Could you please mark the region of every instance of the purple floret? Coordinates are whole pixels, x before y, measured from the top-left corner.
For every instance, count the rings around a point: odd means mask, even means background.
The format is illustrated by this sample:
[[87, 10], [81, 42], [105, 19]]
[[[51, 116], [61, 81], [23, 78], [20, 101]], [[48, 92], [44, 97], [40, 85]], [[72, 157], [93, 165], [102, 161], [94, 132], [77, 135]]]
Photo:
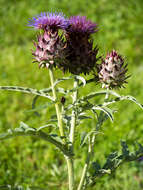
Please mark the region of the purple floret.
[[56, 29], [66, 29], [69, 25], [69, 21], [64, 17], [63, 13], [46, 13], [44, 12], [37, 16], [32, 18], [32, 19], [29, 20], [29, 22], [28, 26], [33, 27], [36, 29], [43, 29], [48, 30], [49, 28]]
[[143, 161], [143, 157], [142, 155], [139, 159], [138, 157], [138, 161]]
[[94, 23], [89, 20], [87, 20], [86, 16], [74, 16], [70, 17], [69, 21], [71, 26], [70, 26], [68, 30], [69, 30], [69, 32], [81, 33], [85, 33], [90, 34], [95, 33], [97, 30], [97, 24]]

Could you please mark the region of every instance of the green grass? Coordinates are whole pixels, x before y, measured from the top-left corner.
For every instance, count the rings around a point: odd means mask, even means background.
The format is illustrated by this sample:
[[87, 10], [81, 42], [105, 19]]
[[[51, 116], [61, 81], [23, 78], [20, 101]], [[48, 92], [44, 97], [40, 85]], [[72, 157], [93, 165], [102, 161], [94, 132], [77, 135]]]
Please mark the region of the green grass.
[[[61, 10], [67, 15], [85, 15], [90, 19], [99, 24], [99, 32], [94, 36], [95, 42], [99, 46], [101, 55], [114, 48], [124, 55], [129, 65], [129, 72], [132, 76], [128, 81], [126, 88], [119, 91], [120, 94], [130, 94], [136, 97], [139, 101], [143, 103], [143, 92], [142, 88], [143, 84], [143, 40], [142, 36], [143, 30], [143, 16], [142, 12], [143, 8], [143, 4], [142, 0], [132, 0], [128, 1], [118, 0], [100, 0], [96, 1], [90, 0], [86, 1], [78, 0], [43, 0], [39, 1], [19, 0], [0, 0], [0, 85], [13, 85], [26, 86], [41, 89], [49, 86], [49, 78], [47, 69], [39, 69], [37, 64], [32, 63], [31, 49], [33, 48], [32, 40], [33, 40], [36, 32], [27, 28], [27, 19], [43, 11], [57, 10]], [[53, 146], [42, 141], [38, 141], [34, 138], [28, 138], [18, 137], [6, 141], [0, 142], [0, 185], [21, 185], [38, 186], [55, 190], [59, 189], [63, 190], [67, 189], [67, 178], [65, 162], [62, 156]], [[115, 115], [115, 120], [113, 124], [109, 121], [104, 124], [103, 129], [104, 134], [97, 138], [95, 159], [104, 160], [106, 155], [112, 151], [120, 148], [120, 139], [126, 139], [131, 146], [136, 141], [143, 143], [143, 111], [133, 103], [123, 102], [113, 107], [119, 111]], [[4, 132], [8, 129], [18, 127], [21, 120], [33, 127], [37, 127], [45, 124], [50, 117], [51, 111], [53, 114], [54, 108], [50, 106], [46, 109], [40, 110], [40, 117], [36, 116], [33, 112], [28, 112], [31, 108], [31, 104], [33, 97], [29, 95], [17, 93], [0, 91], [0, 132]], [[115, 174], [111, 176], [106, 176], [97, 183], [93, 189], [112, 190], [141, 190], [143, 187], [143, 179], [142, 175], [143, 163], [134, 162], [121, 166]], [[85, 160], [84, 148], [78, 152], [78, 158], [75, 165], [77, 173], [77, 183], [81, 174], [81, 169]], [[92, 121], [87, 121], [85, 126], [79, 126], [80, 130], [86, 130], [96, 124]], [[81, 95], [98, 88], [92, 84], [84, 91], [82, 90]], [[46, 100], [40, 97], [38, 104], [44, 104]], [[57, 78], [63, 76], [63, 73], [58, 71], [56, 74]], [[71, 85], [69, 82], [67, 85]]]

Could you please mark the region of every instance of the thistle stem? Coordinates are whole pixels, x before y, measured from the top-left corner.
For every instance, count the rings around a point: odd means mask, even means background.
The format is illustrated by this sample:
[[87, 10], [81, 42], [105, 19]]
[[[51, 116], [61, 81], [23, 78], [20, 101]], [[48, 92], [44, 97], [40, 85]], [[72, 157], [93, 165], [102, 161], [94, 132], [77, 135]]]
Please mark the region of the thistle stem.
[[104, 101], [108, 100], [109, 96], [109, 88], [107, 88], [107, 93], [106, 93]]
[[67, 162], [68, 172], [68, 176], [69, 186], [69, 190], [74, 190], [74, 170], [73, 159], [70, 157], [65, 156]]
[[[73, 158], [69, 157], [66, 157], [68, 169], [69, 185], [69, 190], [74, 190], [74, 162]], [[70, 147], [71, 152], [73, 153], [74, 145], [74, 137], [75, 133], [76, 119], [76, 112], [74, 108], [72, 112], [71, 124], [70, 129], [69, 140], [71, 144]], [[78, 90], [77, 89], [74, 93], [73, 91], [73, 105], [77, 100], [78, 94]], [[78, 84], [78, 80], [76, 79], [75, 78], [74, 84], [74, 88], [77, 88]]]
[[[74, 141], [75, 130], [76, 122], [76, 113], [75, 109], [73, 109], [72, 114], [71, 120], [71, 124], [69, 138], [70, 141], [73, 145]], [[77, 89], [74, 93], [73, 91], [73, 98], [72, 96], [73, 100], [73, 104], [75, 104], [77, 100], [78, 96], [78, 91]], [[78, 80], [76, 79], [75, 78], [74, 84], [74, 88], [77, 88], [78, 84]]]
[[[56, 102], [55, 105], [56, 112], [58, 123], [58, 125], [60, 133], [61, 136], [64, 137], [64, 132], [63, 128], [62, 117], [58, 103], [59, 102]], [[57, 98], [56, 91], [54, 85], [54, 78], [53, 71], [50, 67], [49, 69], [49, 73], [51, 84], [52, 91], [54, 100], [57, 101]]]
[[92, 150], [91, 141], [89, 137], [89, 143], [88, 152], [85, 165], [84, 166], [81, 178], [79, 185], [77, 190], [82, 190], [83, 188], [86, 176], [90, 161], [90, 159], [92, 154]]
[[[93, 151], [95, 143], [95, 138], [96, 134], [93, 134], [91, 142], [89, 140], [89, 147], [87, 156], [85, 165], [84, 166], [80, 182], [77, 190], [79, 190], [83, 189], [83, 184], [84, 186], [86, 176], [88, 169], [91, 157], [93, 155]], [[98, 119], [96, 126], [96, 131], [100, 131], [99, 130], [102, 124], [101, 121], [100, 123]], [[104, 101], [108, 100], [109, 96], [109, 92], [108, 94], [109, 89], [107, 89], [107, 93], [106, 93]], [[99, 118], [100, 117], [104, 117], [104, 115], [102, 111], [101, 110]]]

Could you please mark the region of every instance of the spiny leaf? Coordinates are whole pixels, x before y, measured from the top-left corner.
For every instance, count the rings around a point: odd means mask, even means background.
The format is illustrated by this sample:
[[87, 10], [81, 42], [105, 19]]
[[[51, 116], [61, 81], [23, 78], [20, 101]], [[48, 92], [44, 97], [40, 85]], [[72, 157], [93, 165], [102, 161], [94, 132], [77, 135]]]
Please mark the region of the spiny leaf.
[[52, 127], [56, 127], [56, 125], [52, 124], [48, 124], [43, 126], [42, 126], [37, 129], [37, 131], [39, 131], [45, 128], [52, 126]]
[[122, 96], [121, 99], [124, 100], [129, 100], [135, 103], [140, 107], [143, 109], [143, 105], [139, 103], [136, 99], [136, 98], [133, 97], [133, 96], [127, 95], [129, 96]]
[[104, 95], [108, 93], [109, 94], [113, 95], [117, 97], [122, 97], [120, 95], [113, 91], [110, 90], [106, 91], [107, 90], [103, 91], [93, 92], [89, 94], [82, 98], [81, 99], [82, 101], [91, 99], [92, 98], [99, 95]]
[[45, 109], [50, 106], [56, 103], [52, 102], [48, 102], [50, 103], [46, 103], [38, 106], [32, 109], [27, 110], [24, 112], [34, 112], [39, 111]]
[[129, 151], [127, 144], [125, 141], [121, 141], [122, 150], [122, 154], [125, 158], [129, 157], [130, 152]]
[[117, 151], [109, 154], [109, 155], [106, 160], [106, 161], [102, 168], [99, 163], [95, 162], [92, 164], [89, 171], [91, 176], [90, 175], [91, 183], [91, 184], [95, 184], [93, 183], [95, 182], [97, 177], [101, 177], [109, 171], [109, 174], [116, 170], [120, 165], [126, 162], [128, 162], [138, 160], [139, 162], [139, 158], [143, 157], [143, 147], [142, 145], [138, 143], [138, 149], [136, 149], [136, 147], [134, 152], [130, 152], [127, 144], [126, 141], [121, 141], [122, 150], [122, 154], [120, 156]]
[[79, 76], [75, 76], [76, 79], [80, 80], [83, 84], [84, 87], [86, 85], [86, 81], [83, 77]]
[[77, 117], [79, 118], [77, 119], [81, 120], [88, 119], [92, 119], [92, 117], [91, 116], [81, 115]]
[[17, 91], [25, 93], [33, 94], [45, 97], [53, 101], [54, 101], [53, 97], [52, 97], [47, 93], [45, 93], [42, 91], [35, 89], [25, 87], [13, 86], [0, 86], [0, 90], [6, 90], [13, 91]]
[[93, 134], [98, 135], [96, 134], [101, 134], [101, 132], [97, 131], [91, 131], [87, 133], [86, 132], [82, 134], [81, 139], [80, 147], [81, 145], [81, 147], [85, 144], [89, 137]]
[[28, 187], [27, 185], [25, 186], [18, 185], [18, 186], [5, 185], [1, 185], [3, 186], [0, 186], [0, 190], [45, 190], [45, 188], [35, 187], [37, 186], [33, 187], [35, 186]]
[[67, 80], [73, 79], [73, 77], [71, 76], [69, 77], [64, 77], [60, 79], [57, 79], [54, 84], [54, 87], [59, 83], [64, 81]]
[[112, 110], [106, 107], [96, 106], [92, 107], [93, 110], [100, 110], [104, 112], [110, 119], [113, 123], [113, 118], [114, 120], [113, 115], [112, 113], [114, 112]]
[[65, 94], [69, 93], [69, 91], [64, 89], [65, 88], [57, 88], [56, 91], [60, 93]]
[[0, 134], [0, 141], [3, 140], [4, 140], [18, 136], [35, 136], [35, 137], [43, 139], [53, 144], [54, 145], [64, 153], [65, 155], [70, 156], [72, 155], [71, 151], [69, 151], [66, 146], [62, 144], [62, 142], [61, 137], [58, 137], [58, 135], [50, 134], [51, 135], [44, 133], [44, 132], [40, 130], [41, 131], [38, 131], [34, 128], [28, 127], [28, 125], [22, 122], [21, 123], [19, 128], [15, 128], [14, 130], [8, 130], [6, 133]]

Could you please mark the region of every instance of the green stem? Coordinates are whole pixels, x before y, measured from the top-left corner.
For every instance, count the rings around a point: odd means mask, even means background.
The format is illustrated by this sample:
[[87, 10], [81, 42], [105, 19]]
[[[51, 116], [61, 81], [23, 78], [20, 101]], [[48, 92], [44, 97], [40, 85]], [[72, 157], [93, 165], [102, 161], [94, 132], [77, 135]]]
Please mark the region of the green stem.
[[[74, 141], [75, 130], [76, 122], [76, 113], [75, 109], [73, 109], [72, 114], [71, 120], [71, 124], [69, 138], [70, 141], [73, 145]], [[78, 91], [77, 89], [74, 93], [73, 91], [73, 98], [72, 96], [73, 100], [73, 104], [75, 104], [77, 100], [78, 96]], [[72, 88], [77, 88], [78, 84], [78, 80], [76, 78], [74, 82], [74, 87]]]
[[[60, 110], [58, 103], [59, 102], [56, 102], [55, 105], [56, 113], [57, 115], [58, 125], [60, 133], [60, 134], [63, 138], [65, 136], [64, 133], [63, 127], [62, 118]], [[55, 91], [54, 82], [54, 78], [53, 71], [50, 67], [49, 69], [49, 73], [51, 84], [52, 91], [54, 100], [57, 101], [56, 90]]]
[[65, 156], [67, 162], [68, 172], [68, 176], [69, 186], [69, 190], [74, 190], [74, 170], [73, 159], [70, 157]]
[[[74, 190], [74, 162], [73, 158], [70, 157], [66, 157], [68, 169], [69, 185], [69, 190]], [[72, 153], [74, 152], [73, 147], [74, 149], [74, 137], [75, 133], [76, 119], [76, 111], [74, 108], [72, 112], [71, 124], [70, 129], [69, 140], [71, 144], [70, 145], [70, 149]], [[73, 104], [76, 103], [78, 95], [78, 91], [76, 90], [77, 91], [73, 92]], [[75, 78], [74, 84], [74, 88], [77, 88], [78, 84], [78, 80], [76, 79]]]
[[86, 176], [90, 161], [92, 153], [92, 150], [91, 141], [89, 138], [89, 143], [88, 152], [85, 165], [84, 166], [81, 178], [79, 185], [77, 190], [82, 190], [85, 182]]
[[[19, 136], [33, 136], [39, 138], [40, 138], [47, 141], [51, 143], [61, 150], [62, 151], [64, 155], [68, 156], [72, 156], [68, 150], [68, 149], [65, 148], [65, 146], [63, 146], [63, 144], [57, 141], [51, 136], [41, 131], [34, 131], [24, 132], [13, 130], [15, 131], [11, 131], [10, 133], [4, 133], [0, 135], [0, 141], [3, 140]], [[16, 129], [18, 129], [17, 127]]]
[[[91, 157], [92, 157], [93, 153], [93, 151], [95, 143], [95, 138], [96, 134], [93, 134], [91, 142], [89, 142], [89, 147], [87, 156], [85, 165], [84, 166], [80, 182], [77, 190], [79, 190], [83, 189], [83, 187], [85, 180], [89, 165]], [[100, 120], [98, 120], [96, 126], [96, 131], [100, 131], [99, 130], [103, 122], [100, 122]], [[107, 92], [105, 96], [105, 100], [104, 101], [108, 100], [109, 96], [109, 92], [108, 94], [109, 89], [107, 89]], [[100, 118], [104, 117], [104, 116], [103, 112], [100, 112], [100, 116], [98, 117], [102, 117]]]

